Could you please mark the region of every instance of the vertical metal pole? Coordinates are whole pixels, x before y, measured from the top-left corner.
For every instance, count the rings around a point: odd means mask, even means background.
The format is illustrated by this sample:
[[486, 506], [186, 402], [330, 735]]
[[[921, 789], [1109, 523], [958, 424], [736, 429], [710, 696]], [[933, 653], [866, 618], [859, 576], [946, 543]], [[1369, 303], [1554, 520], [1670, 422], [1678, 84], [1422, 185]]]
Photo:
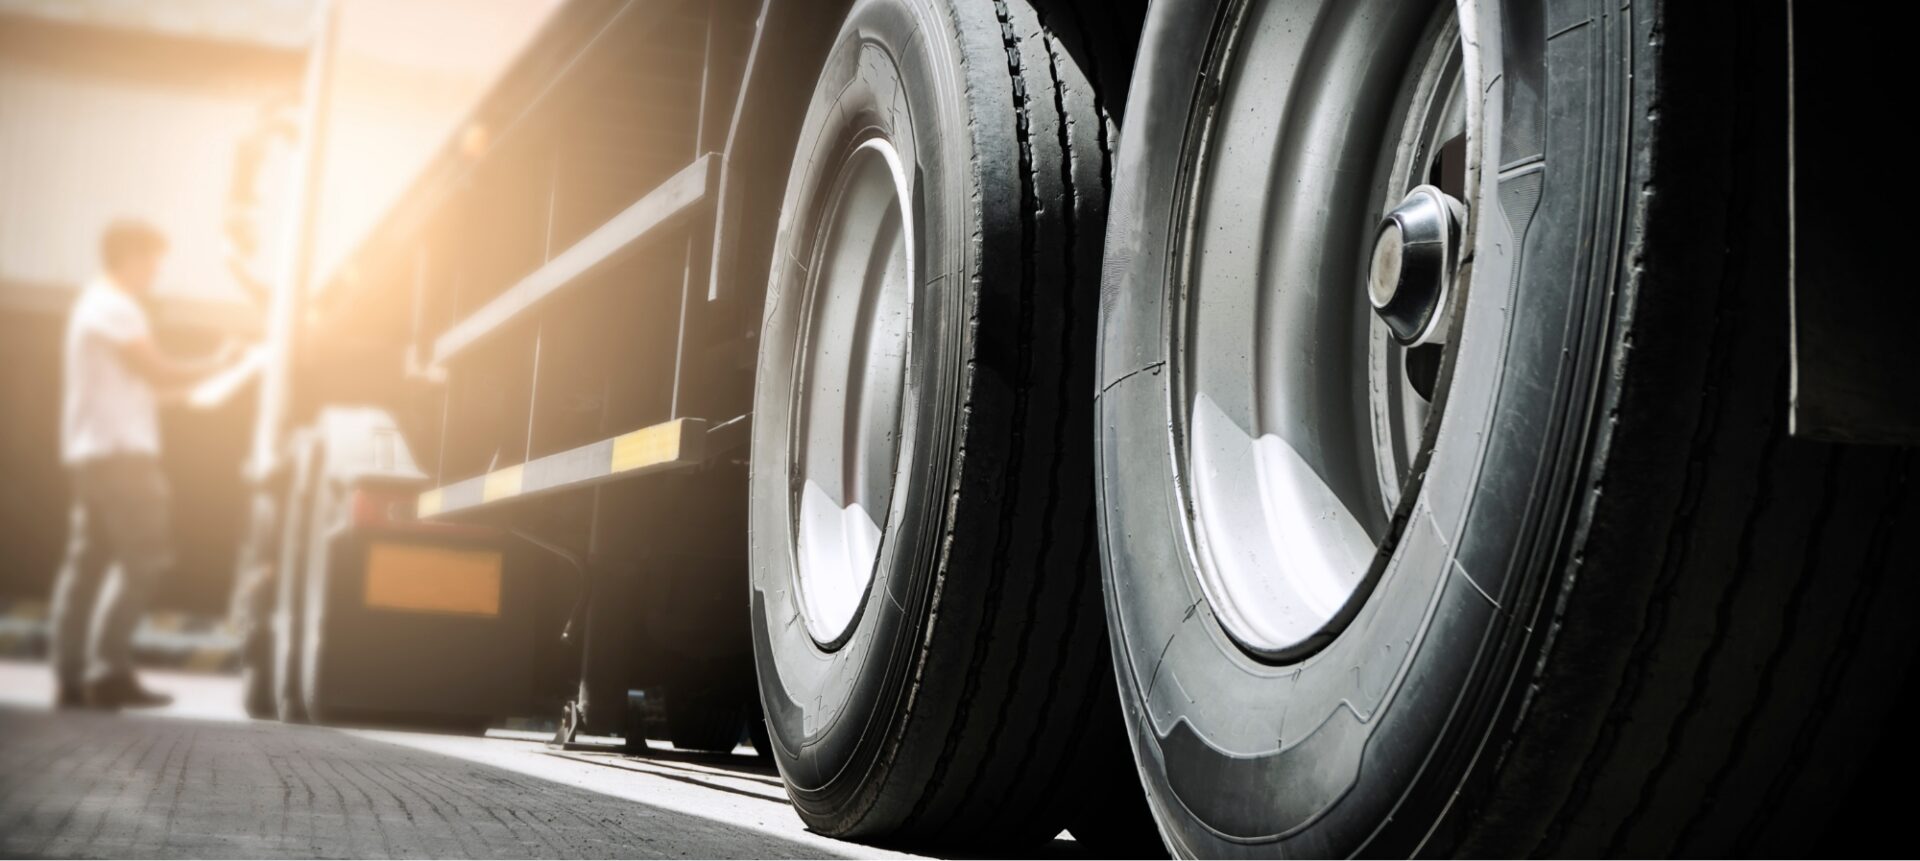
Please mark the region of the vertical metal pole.
[[532, 364], [526, 434], [522, 463], [531, 462], [538, 404], [538, 395], [540, 386], [541, 364], [544, 335], [544, 322], [537, 327], [532, 354]]
[[[541, 379], [541, 363], [544, 333], [544, 320], [536, 327], [536, 337], [533, 351], [528, 413], [523, 462], [531, 462]], [[544, 229], [543, 250], [543, 263], [551, 261], [561, 162], [561, 150], [556, 144], [551, 157], [547, 181], [548, 190]]]
[[410, 372], [415, 369], [415, 364], [422, 352], [430, 268], [430, 248], [423, 242], [414, 247], [411, 286], [409, 331], [407, 345]]
[[257, 483], [276, 472], [291, 400], [292, 363], [297, 353], [297, 323], [307, 291], [330, 95], [328, 84], [338, 20], [337, 4], [329, 0], [322, 0], [316, 5], [314, 31], [305, 73], [300, 141], [291, 170], [291, 194], [281, 226], [282, 233], [278, 248], [279, 262], [268, 310], [260, 395], [247, 472]]
[[552, 245], [557, 206], [557, 199], [561, 162], [561, 150], [556, 146], [551, 160], [548, 181], [548, 197], [544, 232], [543, 263], [552, 261]]
[[1797, 216], [1799, 200], [1798, 187], [1798, 106], [1796, 98], [1796, 53], [1794, 23], [1796, 18], [1794, 0], [1786, 2], [1786, 136], [1787, 260], [1789, 350], [1788, 421], [1789, 435], [1796, 435], [1803, 420], [1801, 416], [1800, 306], [1799, 289], [1800, 259], [1794, 251], [1799, 247], [1800, 226]]
[[[683, 282], [680, 294], [677, 325], [674, 370], [670, 400], [669, 419], [681, 418], [680, 397], [685, 369], [685, 356], [689, 313], [692, 296], [692, 266], [694, 251], [694, 235], [686, 237], [683, 258]], [[702, 59], [702, 72], [699, 87], [693, 152], [692, 156], [697, 159], [702, 154], [712, 63], [711, 55], [715, 12], [710, 7], [706, 17]]]
[[[424, 354], [423, 345], [432, 269], [432, 247], [423, 241], [415, 247], [412, 286], [412, 312], [407, 347], [407, 366], [409, 374], [432, 374], [418, 357]], [[443, 483], [445, 474], [445, 431], [451, 398], [447, 381], [441, 375], [437, 389], [441, 402], [440, 434], [435, 450], [435, 464], [433, 475], [436, 484]]]

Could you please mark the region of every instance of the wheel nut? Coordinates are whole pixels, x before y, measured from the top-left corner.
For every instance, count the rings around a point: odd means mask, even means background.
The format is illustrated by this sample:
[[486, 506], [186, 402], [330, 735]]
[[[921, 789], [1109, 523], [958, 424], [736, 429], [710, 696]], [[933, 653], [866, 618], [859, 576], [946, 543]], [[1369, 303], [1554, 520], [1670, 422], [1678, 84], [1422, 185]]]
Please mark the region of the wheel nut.
[[1407, 346], [1443, 342], [1448, 334], [1451, 278], [1458, 258], [1463, 207], [1457, 200], [1430, 185], [1417, 186], [1382, 222], [1374, 246], [1367, 288], [1369, 302], [1397, 341]]

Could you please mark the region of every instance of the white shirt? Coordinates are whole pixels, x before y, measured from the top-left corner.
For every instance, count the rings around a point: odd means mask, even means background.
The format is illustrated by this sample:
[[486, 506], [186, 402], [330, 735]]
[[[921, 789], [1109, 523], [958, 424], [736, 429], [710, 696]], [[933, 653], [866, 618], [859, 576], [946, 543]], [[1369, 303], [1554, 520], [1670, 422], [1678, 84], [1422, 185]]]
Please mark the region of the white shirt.
[[61, 437], [63, 463], [71, 465], [114, 455], [135, 454], [157, 455], [160, 451], [156, 396], [150, 383], [125, 362], [121, 347], [152, 337], [149, 321], [141, 305], [106, 278], [98, 278], [82, 290], [69, 315], [63, 346], [63, 397]]

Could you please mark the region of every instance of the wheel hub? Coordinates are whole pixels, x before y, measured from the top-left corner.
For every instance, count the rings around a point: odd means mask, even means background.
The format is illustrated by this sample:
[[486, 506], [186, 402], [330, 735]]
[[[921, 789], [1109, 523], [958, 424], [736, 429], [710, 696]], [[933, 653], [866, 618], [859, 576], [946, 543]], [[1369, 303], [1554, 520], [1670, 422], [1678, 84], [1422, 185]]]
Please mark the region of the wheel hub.
[[1429, 184], [1417, 187], [1382, 221], [1375, 242], [1367, 285], [1368, 300], [1395, 340], [1407, 347], [1445, 342], [1450, 326], [1449, 312], [1452, 275], [1458, 260], [1464, 208], [1457, 200]]

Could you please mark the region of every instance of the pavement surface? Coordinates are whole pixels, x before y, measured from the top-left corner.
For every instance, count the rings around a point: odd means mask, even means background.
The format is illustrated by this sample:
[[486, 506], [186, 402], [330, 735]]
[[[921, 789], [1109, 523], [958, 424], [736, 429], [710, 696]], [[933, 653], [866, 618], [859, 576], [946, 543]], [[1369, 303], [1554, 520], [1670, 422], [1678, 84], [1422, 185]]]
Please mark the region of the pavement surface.
[[[158, 712], [120, 715], [48, 709], [52, 684], [43, 665], [0, 661], [0, 857], [457, 857], [500, 858], [595, 857], [910, 857], [826, 838], [805, 830], [771, 766], [747, 756], [695, 755], [659, 750], [644, 756], [551, 750], [533, 735], [497, 732], [483, 738], [249, 722], [240, 711], [238, 682], [225, 676], [148, 672], [148, 684], [176, 695], [176, 704]], [[1075, 843], [1060, 839], [1049, 854], [1075, 856]]]

